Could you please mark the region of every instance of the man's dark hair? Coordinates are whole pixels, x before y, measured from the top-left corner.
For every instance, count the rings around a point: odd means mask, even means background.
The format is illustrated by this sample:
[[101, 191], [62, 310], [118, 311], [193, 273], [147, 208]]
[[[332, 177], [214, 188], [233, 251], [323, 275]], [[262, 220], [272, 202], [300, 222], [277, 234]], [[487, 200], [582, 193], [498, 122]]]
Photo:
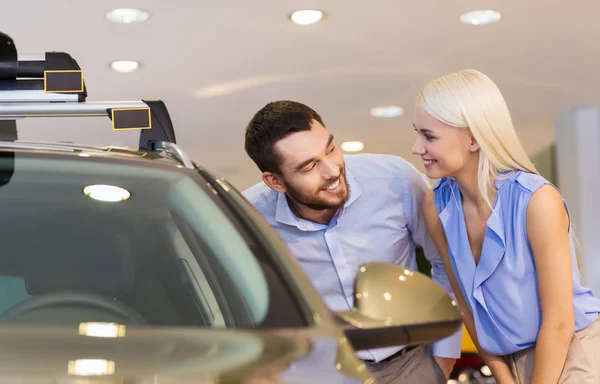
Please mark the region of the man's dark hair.
[[298, 102], [283, 100], [269, 103], [255, 114], [246, 127], [245, 140], [245, 149], [248, 155], [255, 163], [262, 172], [269, 172], [278, 173], [281, 162], [280, 156], [274, 149], [274, 144], [279, 141], [292, 134], [298, 132], [310, 130], [312, 119], [325, 126], [319, 114], [309, 107]]

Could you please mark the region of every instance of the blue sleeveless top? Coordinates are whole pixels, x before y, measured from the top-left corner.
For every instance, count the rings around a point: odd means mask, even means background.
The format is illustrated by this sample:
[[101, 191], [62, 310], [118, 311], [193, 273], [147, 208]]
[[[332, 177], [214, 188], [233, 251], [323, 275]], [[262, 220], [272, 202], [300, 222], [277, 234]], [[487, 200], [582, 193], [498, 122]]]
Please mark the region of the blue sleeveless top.
[[[441, 178], [434, 187], [435, 202], [440, 220], [446, 234], [451, 265], [465, 300], [472, 313], [479, 342], [484, 351], [496, 355], [506, 355], [535, 345], [541, 322], [541, 310], [533, 254], [527, 237], [526, 224], [527, 205], [533, 193], [542, 186], [550, 183], [541, 176], [520, 171], [503, 173], [496, 181], [497, 193], [492, 212], [488, 221], [479, 263], [476, 267], [469, 243], [462, 204], [461, 194], [457, 182], [452, 178]], [[575, 331], [585, 328], [597, 319], [600, 312], [600, 300], [594, 296], [590, 289], [583, 287], [580, 282], [573, 240], [570, 234], [571, 251], [573, 263], [573, 300], [575, 319]]]

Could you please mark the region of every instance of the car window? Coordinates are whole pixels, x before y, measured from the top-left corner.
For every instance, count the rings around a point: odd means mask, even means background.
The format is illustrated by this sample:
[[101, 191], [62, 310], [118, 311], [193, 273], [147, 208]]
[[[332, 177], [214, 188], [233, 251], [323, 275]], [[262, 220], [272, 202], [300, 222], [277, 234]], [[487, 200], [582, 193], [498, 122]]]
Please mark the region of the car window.
[[0, 276], [0, 312], [18, 303], [31, 297], [27, 292], [24, 282], [24, 278], [20, 277], [10, 276]]
[[267, 280], [271, 294], [271, 303], [267, 317], [262, 325], [267, 327], [296, 326], [305, 326], [312, 322], [308, 319], [314, 319], [313, 308], [304, 300], [289, 300], [290, 297], [303, 296], [304, 288], [297, 285], [291, 273], [281, 262], [285, 252], [287, 257], [293, 258], [286, 245], [264, 218], [242, 195], [236, 188], [224, 179], [217, 179], [204, 168], [198, 166], [199, 172], [211, 186], [215, 194], [228, 209], [223, 209], [239, 229], [244, 236], [247, 243], [258, 259]]
[[[292, 305], [297, 299], [281, 288], [285, 284], [268, 260], [257, 257], [257, 248], [209, 186], [195, 171], [166, 166], [141, 166], [140, 162], [77, 156], [18, 152], [12, 157], [3, 152], [0, 165], [0, 207], [4, 215], [0, 225], [0, 240], [4, 246], [0, 258], [0, 323], [75, 323], [89, 321], [103, 321], [156, 326], [201, 326], [214, 327], [299, 326], [307, 323], [300, 312], [293, 313], [293, 319], [273, 318], [274, 305]], [[120, 201], [104, 201], [113, 198]]]

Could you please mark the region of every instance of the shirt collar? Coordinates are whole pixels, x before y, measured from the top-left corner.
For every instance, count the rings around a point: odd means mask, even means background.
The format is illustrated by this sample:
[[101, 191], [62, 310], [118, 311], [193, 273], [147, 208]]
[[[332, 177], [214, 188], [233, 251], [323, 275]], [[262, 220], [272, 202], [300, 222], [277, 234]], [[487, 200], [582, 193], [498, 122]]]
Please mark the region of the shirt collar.
[[[277, 200], [276, 213], [275, 217], [277, 222], [288, 225], [297, 227], [303, 230], [319, 230], [327, 226], [297, 217], [293, 212], [288, 203], [285, 193], [279, 191]], [[361, 192], [358, 184], [350, 171], [346, 167], [346, 179], [348, 184], [349, 196], [342, 210], [346, 209], [356, 201], [361, 196]], [[338, 212], [332, 221], [337, 217], [339, 217], [340, 212]]]

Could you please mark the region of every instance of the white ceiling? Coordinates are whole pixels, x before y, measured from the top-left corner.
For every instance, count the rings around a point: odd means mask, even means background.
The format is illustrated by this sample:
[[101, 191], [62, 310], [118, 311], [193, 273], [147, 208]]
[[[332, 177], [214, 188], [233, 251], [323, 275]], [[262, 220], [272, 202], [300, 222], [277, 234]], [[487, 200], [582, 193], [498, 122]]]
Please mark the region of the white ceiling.
[[[202, 0], [54, 1], [19, 0], [2, 7], [2, 31], [12, 36], [21, 54], [69, 51], [83, 68], [90, 100], [128, 100], [157, 97], [166, 101], [176, 128], [178, 142], [196, 159], [225, 176], [242, 190], [258, 180], [260, 175], [243, 150], [244, 126], [256, 111], [271, 100], [290, 99], [306, 103], [319, 112], [338, 141], [361, 140], [367, 145], [364, 151], [399, 154], [423, 167], [411, 153], [413, 100], [420, 87], [430, 78], [466, 67], [484, 71], [497, 82], [507, 98], [517, 128], [528, 151], [533, 154], [553, 142], [553, 118], [557, 111], [575, 104], [600, 104], [598, 67], [600, 55], [598, 15], [600, 4], [597, 0], [537, 0], [515, 1], [481, 0], [360, 1], [356, 0]], [[21, 140], [65, 140], [84, 143], [137, 146], [137, 133], [112, 131], [108, 119], [76, 119], [66, 120], [63, 128], [48, 124], [48, 120], [27, 120], [20, 125]], [[106, 11], [119, 7], [138, 7], [151, 12], [151, 19], [144, 24], [114, 25], [103, 19]], [[494, 8], [504, 15], [498, 24], [477, 27], [460, 24], [457, 15], [473, 8]], [[328, 14], [323, 22], [310, 26], [293, 25], [287, 17], [292, 10], [317, 7]], [[407, 114], [397, 119], [375, 119], [368, 114], [371, 107], [393, 103], [403, 105]], [[141, 60], [143, 69], [129, 74], [111, 72], [108, 62], [121, 59]]]

